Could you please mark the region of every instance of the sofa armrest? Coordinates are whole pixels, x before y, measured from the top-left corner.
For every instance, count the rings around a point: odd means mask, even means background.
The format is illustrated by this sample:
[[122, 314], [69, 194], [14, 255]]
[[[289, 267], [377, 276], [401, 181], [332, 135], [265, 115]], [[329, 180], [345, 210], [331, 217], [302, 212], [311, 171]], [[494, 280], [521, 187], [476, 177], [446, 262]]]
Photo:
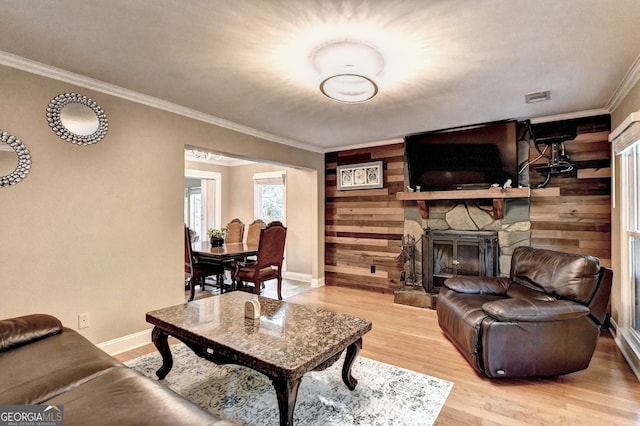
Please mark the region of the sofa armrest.
[[507, 290], [511, 284], [510, 278], [504, 277], [485, 277], [463, 276], [457, 276], [459, 277], [449, 278], [443, 283], [446, 287], [458, 293], [471, 294], [506, 295]]
[[60, 333], [62, 330], [62, 324], [58, 319], [52, 316], [44, 314], [33, 314], [14, 318], [0, 320], [0, 352], [2, 352], [18, 346], [26, 344], [38, 339]]
[[575, 302], [566, 300], [552, 301], [546, 301], [530, 299], [510, 298], [485, 303], [482, 307], [485, 312], [492, 317], [500, 321], [509, 322], [537, 322], [560, 321], [573, 319], [588, 315], [590, 311], [588, 307]]

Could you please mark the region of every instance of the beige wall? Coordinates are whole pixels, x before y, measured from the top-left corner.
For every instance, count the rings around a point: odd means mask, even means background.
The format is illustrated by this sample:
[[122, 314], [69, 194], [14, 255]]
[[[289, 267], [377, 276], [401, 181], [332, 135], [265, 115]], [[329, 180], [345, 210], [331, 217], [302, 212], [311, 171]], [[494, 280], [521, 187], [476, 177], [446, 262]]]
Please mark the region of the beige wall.
[[[320, 278], [323, 273], [324, 177], [324, 156], [249, 136], [91, 90], [78, 87], [0, 65], [0, 85], [3, 101], [0, 105], [0, 128], [21, 138], [32, 153], [32, 171], [24, 181], [14, 186], [0, 189], [0, 259], [0, 317], [4, 318], [36, 312], [45, 312], [58, 316], [65, 325], [76, 329], [78, 313], [90, 312], [90, 328], [80, 331], [94, 342], [102, 342], [131, 334], [149, 328], [144, 319], [145, 311], [182, 302], [185, 298], [181, 286], [183, 278], [182, 205], [185, 144], [199, 146], [226, 153], [274, 161], [285, 157], [289, 164], [319, 171], [312, 189], [314, 201], [308, 208], [312, 211], [311, 233], [317, 242], [313, 248], [313, 278]], [[107, 113], [110, 131], [104, 140], [93, 146], [80, 147], [62, 141], [48, 128], [44, 109], [53, 97], [62, 92], [80, 92], [94, 99]]]

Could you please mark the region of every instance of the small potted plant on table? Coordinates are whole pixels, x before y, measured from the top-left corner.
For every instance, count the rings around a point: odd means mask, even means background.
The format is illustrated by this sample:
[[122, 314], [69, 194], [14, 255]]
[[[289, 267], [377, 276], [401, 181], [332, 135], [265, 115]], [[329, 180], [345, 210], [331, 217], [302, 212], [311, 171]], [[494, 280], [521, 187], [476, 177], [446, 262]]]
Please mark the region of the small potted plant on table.
[[226, 228], [215, 229], [213, 228], [209, 228], [208, 231], [208, 237], [210, 238], [210, 242], [212, 247], [218, 247], [223, 245], [224, 243], [224, 239], [226, 231]]

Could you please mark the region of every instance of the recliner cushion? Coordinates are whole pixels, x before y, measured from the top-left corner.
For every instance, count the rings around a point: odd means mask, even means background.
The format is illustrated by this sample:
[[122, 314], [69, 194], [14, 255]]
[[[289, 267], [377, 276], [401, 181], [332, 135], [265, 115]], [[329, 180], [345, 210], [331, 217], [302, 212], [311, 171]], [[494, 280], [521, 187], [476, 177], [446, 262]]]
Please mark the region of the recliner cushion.
[[513, 282], [507, 291], [506, 296], [510, 298], [520, 298], [532, 300], [551, 301], [557, 300], [556, 298], [548, 294], [541, 291], [533, 290], [529, 288]]
[[487, 277], [465, 276], [456, 276], [458, 277], [449, 278], [443, 283], [446, 287], [459, 293], [472, 294], [482, 294], [505, 295], [511, 283], [510, 279], [506, 277]]
[[563, 321], [588, 315], [590, 311], [588, 307], [575, 302], [566, 300], [554, 301], [544, 301], [532, 299], [510, 298], [485, 303], [482, 307], [485, 312], [498, 320], [508, 322], [513, 322], [517, 321], [526, 322]]
[[591, 299], [598, 285], [600, 268], [599, 259], [592, 257], [537, 249], [525, 246], [520, 246], [513, 252], [510, 276], [512, 281], [536, 291], [541, 291], [554, 297], [572, 300], [577, 302], [588, 303]]

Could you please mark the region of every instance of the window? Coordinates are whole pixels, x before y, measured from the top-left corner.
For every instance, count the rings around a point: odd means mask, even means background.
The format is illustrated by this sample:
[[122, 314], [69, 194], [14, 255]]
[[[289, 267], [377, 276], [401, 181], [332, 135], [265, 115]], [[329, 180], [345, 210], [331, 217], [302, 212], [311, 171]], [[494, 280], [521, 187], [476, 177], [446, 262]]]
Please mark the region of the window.
[[640, 378], [640, 324], [640, 114], [634, 112], [620, 127], [622, 131], [615, 130], [610, 137], [613, 143], [613, 149], [619, 161], [619, 175], [617, 179], [620, 183], [619, 209], [620, 229], [619, 233], [620, 249], [620, 269], [619, 273], [620, 293], [620, 303], [615, 332], [616, 342], [638, 378]]
[[622, 231], [623, 235], [621, 240], [623, 244], [627, 246], [628, 254], [627, 258], [629, 267], [628, 283], [627, 288], [630, 312], [628, 318], [628, 325], [640, 342], [640, 193], [640, 140], [624, 150], [621, 154], [622, 174], [625, 178], [621, 181], [621, 196], [623, 214]]
[[184, 221], [196, 234], [200, 240], [207, 240], [207, 228], [217, 228], [221, 227], [221, 173], [213, 172], [185, 169], [184, 217]]
[[185, 180], [184, 215], [184, 222], [191, 230], [195, 231], [197, 235], [201, 237], [201, 186], [185, 186], [189, 184]]
[[277, 171], [279, 172], [258, 173], [254, 174], [254, 214], [256, 219], [261, 219], [268, 223], [273, 220], [284, 221], [285, 217], [285, 181], [286, 171]]

